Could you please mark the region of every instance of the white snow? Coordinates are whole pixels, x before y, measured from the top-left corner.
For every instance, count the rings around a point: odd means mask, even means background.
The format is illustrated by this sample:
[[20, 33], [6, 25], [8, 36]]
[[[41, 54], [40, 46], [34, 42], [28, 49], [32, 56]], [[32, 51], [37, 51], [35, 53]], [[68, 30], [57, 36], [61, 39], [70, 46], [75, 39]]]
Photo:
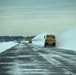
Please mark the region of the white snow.
[[18, 44], [14, 42], [3, 42], [1, 43], [0, 44], [0, 53], [16, 45]]
[[69, 30], [66, 32], [65, 32], [61, 35], [57, 37], [57, 45], [58, 43], [57, 47], [60, 48], [72, 50], [76, 51], [76, 28], [72, 28], [74, 29]]
[[[68, 31], [63, 33], [62, 35], [56, 36], [56, 44], [57, 46], [56, 47], [69, 50], [73, 50], [76, 51], [76, 28], [71, 28], [73, 29], [69, 30]], [[42, 33], [38, 35], [34, 38], [33, 39], [33, 44], [36, 45], [43, 47], [44, 46], [44, 42], [45, 38], [43, 37], [47, 34], [51, 34], [47, 32], [43, 33]]]
[[28, 41], [22, 40], [21, 43], [30, 43]]

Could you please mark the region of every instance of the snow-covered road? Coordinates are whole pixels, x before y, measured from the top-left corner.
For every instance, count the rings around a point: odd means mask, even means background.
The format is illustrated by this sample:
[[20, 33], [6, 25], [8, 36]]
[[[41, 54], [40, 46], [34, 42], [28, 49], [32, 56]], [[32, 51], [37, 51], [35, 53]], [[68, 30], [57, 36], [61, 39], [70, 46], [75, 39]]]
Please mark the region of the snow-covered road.
[[11, 48], [0, 54], [0, 75], [76, 75], [76, 52], [72, 51], [65, 50], [61, 49], [53, 48], [45, 48], [36, 46], [32, 44], [27, 43], [23, 44], [21, 43], [16, 46]]

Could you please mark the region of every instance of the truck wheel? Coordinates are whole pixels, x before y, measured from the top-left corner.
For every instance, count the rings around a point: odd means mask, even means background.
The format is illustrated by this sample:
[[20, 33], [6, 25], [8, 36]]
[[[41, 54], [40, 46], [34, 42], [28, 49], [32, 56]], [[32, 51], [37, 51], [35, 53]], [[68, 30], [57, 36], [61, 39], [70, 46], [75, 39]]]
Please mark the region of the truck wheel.
[[53, 44], [54, 48], [56, 45], [54, 42]]
[[45, 43], [45, 48], [47, 45], [47, 43]]

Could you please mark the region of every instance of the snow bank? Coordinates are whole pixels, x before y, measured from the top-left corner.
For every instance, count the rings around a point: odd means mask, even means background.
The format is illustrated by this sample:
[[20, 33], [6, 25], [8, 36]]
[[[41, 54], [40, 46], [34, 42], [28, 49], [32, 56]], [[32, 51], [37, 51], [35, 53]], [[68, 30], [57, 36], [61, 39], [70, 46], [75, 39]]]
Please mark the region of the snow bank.
[[24, 40], [22, 40], [21, 43], [30, 43], [28, 41]]
[[60, 48], [72, 50], [75, 50], [76, 52], [76, 28], [74, 28], [70, 30], [57, 37], [57, 47]]
[[3, 42], [1, 43], [0, 44], [0, 53], [16, 45], [18, 44], [14, 42]]

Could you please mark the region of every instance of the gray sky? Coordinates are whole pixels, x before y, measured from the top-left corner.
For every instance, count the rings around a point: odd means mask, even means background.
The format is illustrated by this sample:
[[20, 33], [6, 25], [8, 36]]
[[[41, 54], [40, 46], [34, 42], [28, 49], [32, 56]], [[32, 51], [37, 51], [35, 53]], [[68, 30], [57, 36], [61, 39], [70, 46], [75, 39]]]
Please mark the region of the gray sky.
[[50, 33], [59, 34], [64, 33], [62, 32], [66, 31], [71, 28], [75, 26], [76, 26], [76, 0], [0, 0], [0, 36], [3, 35], [22, 35], [24, 36], [37, 35], [37, 34], [49, 31]]

